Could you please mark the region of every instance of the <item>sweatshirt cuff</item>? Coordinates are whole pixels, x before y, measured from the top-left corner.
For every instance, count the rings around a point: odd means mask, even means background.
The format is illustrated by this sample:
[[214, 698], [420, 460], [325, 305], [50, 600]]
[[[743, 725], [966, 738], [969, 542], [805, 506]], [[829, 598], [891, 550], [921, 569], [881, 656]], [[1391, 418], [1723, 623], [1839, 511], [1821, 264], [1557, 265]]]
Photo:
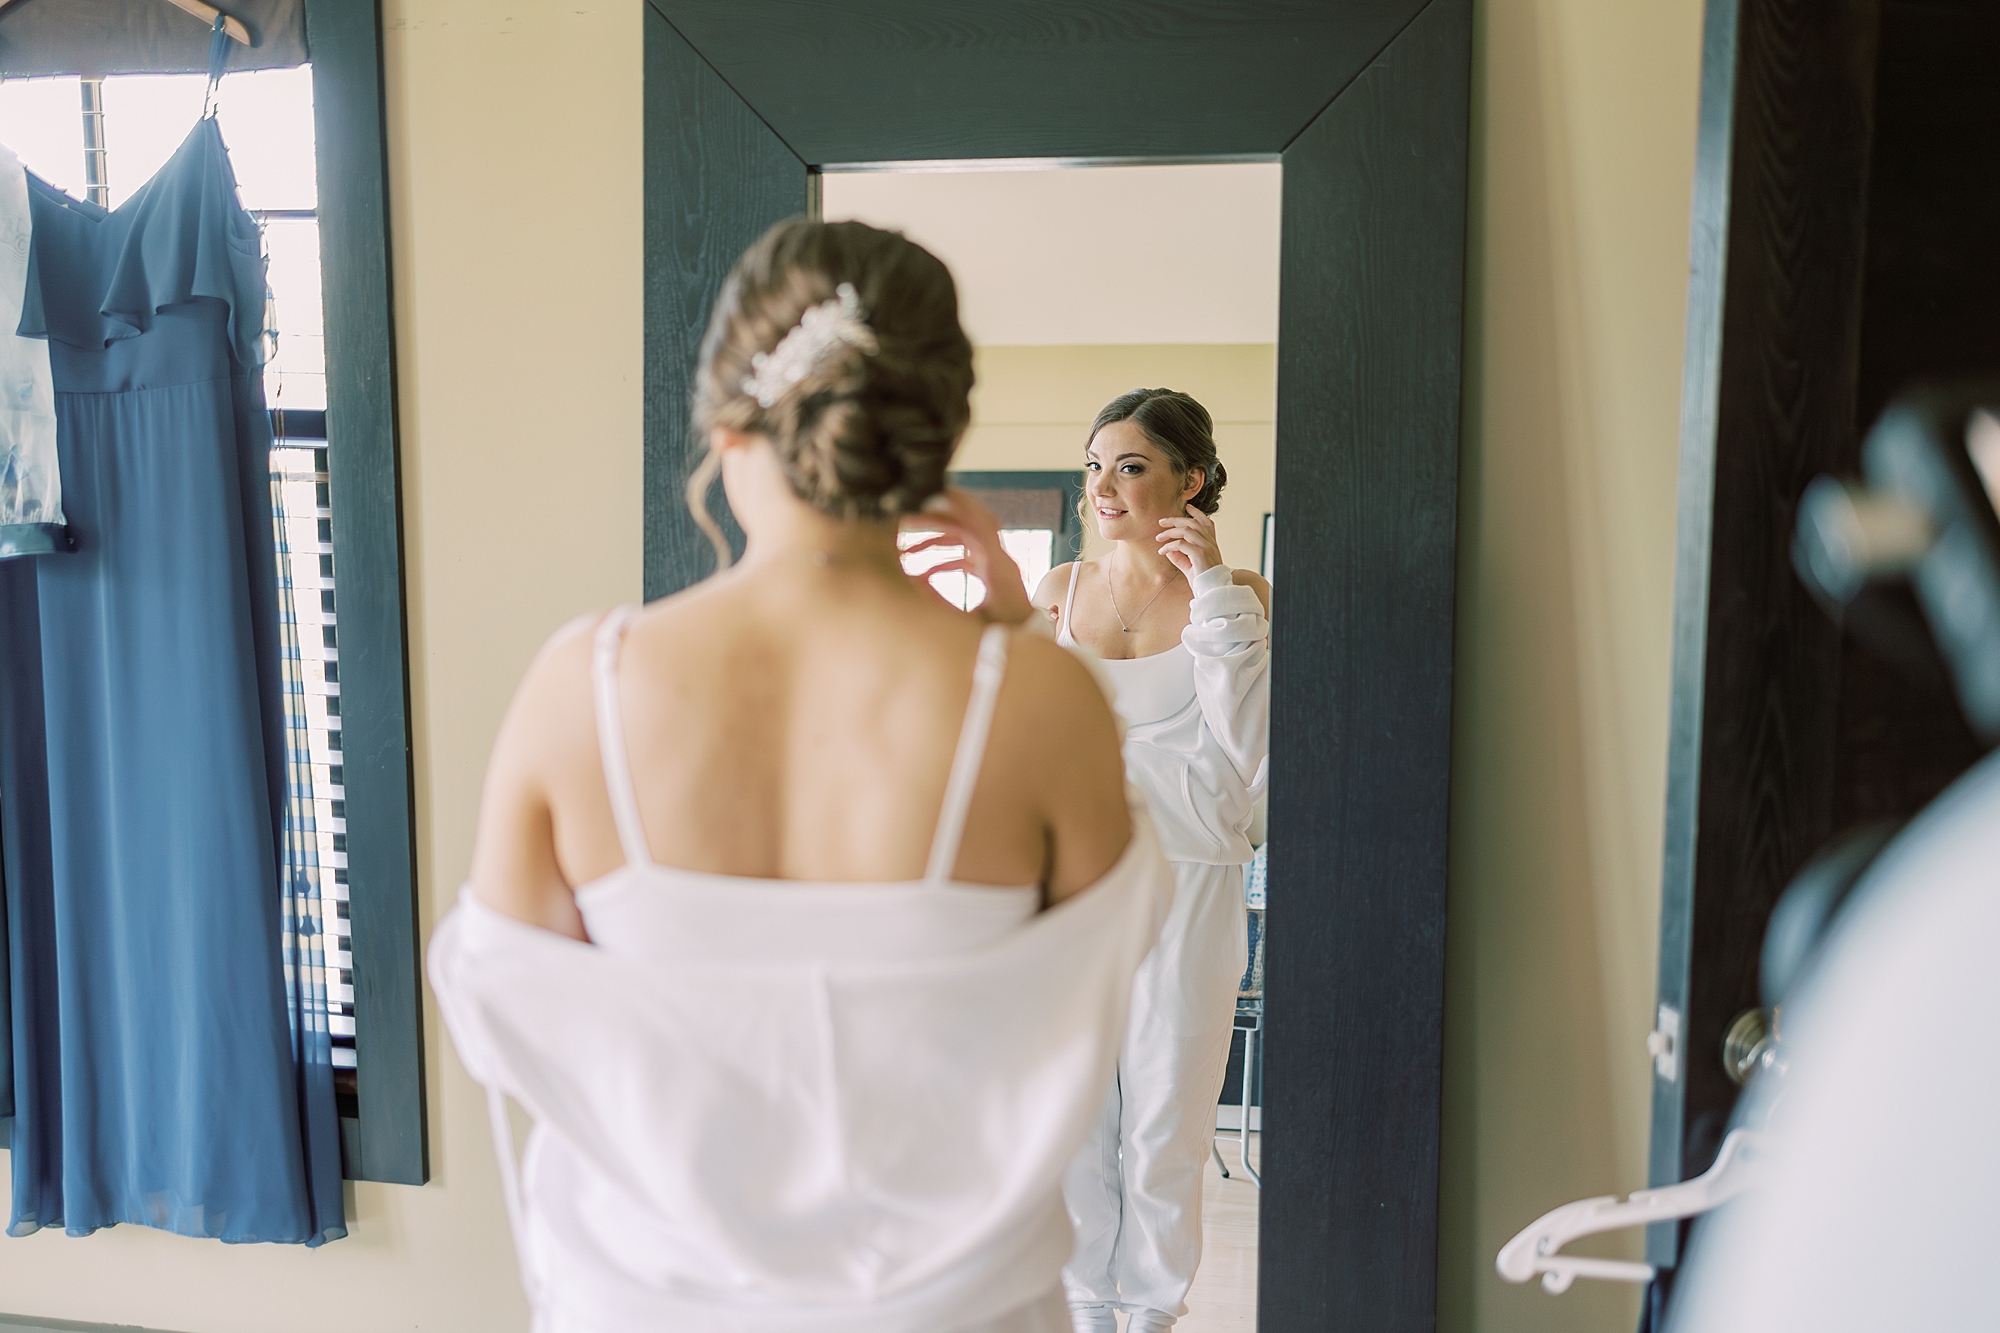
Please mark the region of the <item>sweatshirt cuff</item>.
[[1190, 586], [1195, 596], [1199, 597], [1205, 593], [1214, 592], [1226, 587], [1233, 586], [1234, 578], [1234, 569], [1225, 565], [1216, 565], [1189, 579]]

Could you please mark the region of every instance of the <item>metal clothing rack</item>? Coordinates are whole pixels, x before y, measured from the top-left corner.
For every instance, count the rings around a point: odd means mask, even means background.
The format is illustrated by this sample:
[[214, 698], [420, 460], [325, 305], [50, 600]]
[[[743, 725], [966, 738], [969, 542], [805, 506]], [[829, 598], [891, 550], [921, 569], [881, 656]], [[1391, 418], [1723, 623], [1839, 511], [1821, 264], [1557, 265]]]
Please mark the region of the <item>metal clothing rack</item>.
[[[1241, 1112], [1237, 1132], [1239, 1169], [1261, 1190], [1261, 1174], [1248, 1162], [1248, 1141], [1252, 1103], [1262, 1050], [1264, 1014], [1265, 901], [1265, 855], [1261, 847], [1258, 856], [1246, 869], [1245, 883], [1247, 900], [1248, 964], [1239, 987], [1233, 1028], [1243, 1033], [1243, 1058], [1241, 1068]], [[1233, 1178], [1214, 1140], [1210, 1148], [1223, 1179]]]

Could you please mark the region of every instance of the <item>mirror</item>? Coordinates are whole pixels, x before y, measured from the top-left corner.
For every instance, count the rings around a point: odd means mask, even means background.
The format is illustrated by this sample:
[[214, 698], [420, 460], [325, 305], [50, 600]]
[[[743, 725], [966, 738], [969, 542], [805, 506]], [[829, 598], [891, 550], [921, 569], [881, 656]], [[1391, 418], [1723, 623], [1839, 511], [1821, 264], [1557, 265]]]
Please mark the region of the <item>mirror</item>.
[[[1075, 636], [1099, 650], [1122, 700], [1136, 688], [1119, 671], [1149, 672], [1179, 650], [1191, 592], [1181, 572], [1115, 559], [1113, 535], [1143, 546], [1116, 518], [1124, 501], [1088, 477], [1120, 469], [1130, 441], [1110, 447], [1114, 426], [1092, 439], [1093, 418], [1133, 388], [1175, 389], [1205, 408], [1226, 481], [1210, 521], [1222, 565], [1268, 577], [1273, 523], [1281, 166], [1273, 163], [828, 173], [822, 179], [823, 216], [898, 229], [946, 261], [958, 285], [961, 320], [976, 349], [972, 424], [955, 460], [954, 481], [992, 508], [1035, 604], [1061, 612], [1070, 595], [1063, 568], [1080, 559], [1078, 606], [1099, 600], [1099, 639], [1078, 610]], [[1129, 1330], [1149, 1328], [1148, 1310], [1176, 1316], [1182, 1333], [1255, 1326], [1261, 1148], [1262, 949], [1265, 888], [1261, 803], [1214, 810], [1178, 791], [1132, 754], [1163, 726], [1126, 705], [1128, 768], [1163, 824], [1181, 817], [1235, 826], [1246, 864], [1180, 866], [1176, 912], [1137, 992], [1116, 1103], [1071, 1174], [1068, 1196], [1080, 1247], [1066, 1278], [1073, 1307], [1113, 1301], [1127, 1309]], [[966, 608], [985, 599], [977, 579], [952, 571], [932, 580], [943, 597]], [[909, 558], [917, 569], [950, 557], [930, 550]]]

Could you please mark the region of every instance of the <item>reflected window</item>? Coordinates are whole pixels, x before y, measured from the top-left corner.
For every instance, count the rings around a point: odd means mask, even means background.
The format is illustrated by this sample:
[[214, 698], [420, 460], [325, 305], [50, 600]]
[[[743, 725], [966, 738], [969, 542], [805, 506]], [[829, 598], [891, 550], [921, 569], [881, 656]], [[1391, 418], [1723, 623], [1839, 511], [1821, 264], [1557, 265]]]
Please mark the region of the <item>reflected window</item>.
[[[1082, 497], [1080, 472], [967, 471], [950, 474], [949, 484], [968, 490], [1000, 519], [1002, 545], [1020, 568], [1026, 591], [1031, 595], [1052, 568], [1078, 558], [1081, 550], [1081, 522], [1077, 507]], [[956, 570], [934, 575], [930, 584], [951, 604], [965, 610], [981, 605], [987, 593], [982, 581]], [[914, 573], [956, 559], [955, 551], [928, 551], [906, 558], [906, 566]], [[902, 545], [913, 545], [936, 532], [914, 531], [903, 534]]]

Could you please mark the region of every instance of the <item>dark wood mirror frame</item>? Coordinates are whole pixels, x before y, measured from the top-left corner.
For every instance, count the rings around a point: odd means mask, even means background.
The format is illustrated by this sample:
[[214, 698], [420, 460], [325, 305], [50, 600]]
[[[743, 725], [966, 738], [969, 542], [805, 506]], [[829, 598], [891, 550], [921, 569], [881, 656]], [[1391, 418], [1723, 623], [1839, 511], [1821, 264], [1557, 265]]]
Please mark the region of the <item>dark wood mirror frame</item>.
[[648, 0], [645, 35], [645, 593], [659, 598], [702, 577], [708, 549], [681, 502], [691, 463], [688, 385], [712, 300], [735, 257], [774, 221], [817, 210], [820, 172], [1006, 159], [1088, 164], [1278, 159], [1284, 166], [1277, 432], [1278, 605], [1274, 626], [1271, 876], [1278, 887], [1278, 938], [1268, 954], [1265, 1188], [1261, 1198], [1259, 1327], [1406, 1333], [1435, 1327], [1447, 841], [1472, 0], [1180, 0], [852, 0]]

